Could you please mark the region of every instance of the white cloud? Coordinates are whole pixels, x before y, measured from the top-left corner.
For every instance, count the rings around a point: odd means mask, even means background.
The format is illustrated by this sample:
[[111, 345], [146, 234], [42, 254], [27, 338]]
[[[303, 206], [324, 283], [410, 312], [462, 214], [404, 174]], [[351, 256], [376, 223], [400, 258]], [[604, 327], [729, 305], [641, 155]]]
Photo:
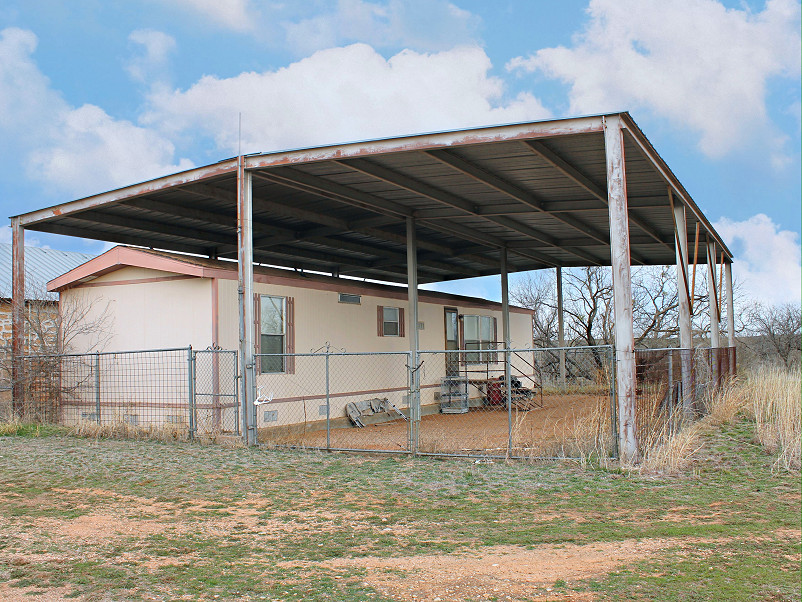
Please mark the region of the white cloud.
[[736, 256], [733, 265], [733, 276], [740, 281], [748, 297], [768, 303], [800, 302], [802, 295], [802, 271], [801, 260], [802, 252], [798, 233], [782, 229], [765, 214], [758, 214], [745, 221], [733, 221], [727, 218], [723, 218], [713, 225]]
[[307, 54], [317, 50], [359, 41], [369, 44], [375, 48], [404, 47], [420, 50], [440, 50], [475, 41], [475, 32], [479, 20], [469, 12], [459, 9], [449, 2], [441, 0], [390, 0], [386, 2], [371, 2], [364, 0], [338, 0], [331, 10], [306, 19], [287, 20], [282, 23], [288, 45], [298, 53]]
[[245, 0], [158, 0], [170, 6], [178, 6], [201, 17], [214, 26], [239, 32], [245, 32], [266, 43], [284, 50], [289, 49], [299, 56], [306, 56], [318, 50], [360, 42], [366, 43], [375, 48], [391, 49], [406, 48], [425, 51], [435, 51], [476, 42], [480, 20], [470, 12], [460, 9], [447, 0], [311, 0], [300, 2], [277, 2]]
[[132, 32], [129, 36], [129, 40], [141, 48], [143, 54], [138, 54], [129, 61], [126, 70], [135, 81], [144, 82], [163, 80], [167, 65], [168, 54], [176, 47], [175, 38], [163, 32], [151, 29], [140, 29]]
[[0, 31], [0, 133], [7, 151], [21, 157], [30, 178], [61, 194], [74, 195], [87, 194], [159, 176], [192, 166], [188, 160], [173, 161], [174, 149], [171, 142], [158, 133], [138, 126], [128, 121], [115, 119], [93, 104], [73, 108], [53, 89], [32, 58], [38, 40], [32, 32], [12, 28]]
[[169, 0], [169, 4], [181, 6], [196, 12], [207, 18], [211, 21], [237, 31], [247, 31], [253, 29], [255, 20], [258, 13], [250, 0]]
[[545, 118], [550, 113], [529, 93], [505, 101], [503, 81], [488, 74], [492, 64], [483, 50], [477, 47], [462, 47], [434, 54], [426, 54], [405, 50], [387, 60], [366, 44], [355, 44], [347, 47], [325, 50], [278, 70], [259, 73], [249, 72], [227, 79], [205, 76], [186, 91], [156, 92], [150, 97], [150, 108], [141, 121], [172, 136], [183, 132], [204, 133], [213, 138], [217, 146], [234, 153], [237, 149], [237, 114], [242, 111], [243, 135], [243, 152], [253, 152], [412, 133]]
[[757, 136], [776, 151], [785, 141], [771, 125], [766, 110], [767, 82], [774, 77], [800, 78], [800, 4], [794, 0], [769, 0], [762, 12], [728, 9], [715, 0], [591, 0], [588, 10], [590, 20], [586, 30], [576, 37], [572, 46], [541, 49], [528, 57], [518, 57], [507, 63], [510, 70], [538, 71], [570, 84], [570, 113], [579, 114], [642, 108], [699, 132], [701, 150], [709, 156], [720, 156]]

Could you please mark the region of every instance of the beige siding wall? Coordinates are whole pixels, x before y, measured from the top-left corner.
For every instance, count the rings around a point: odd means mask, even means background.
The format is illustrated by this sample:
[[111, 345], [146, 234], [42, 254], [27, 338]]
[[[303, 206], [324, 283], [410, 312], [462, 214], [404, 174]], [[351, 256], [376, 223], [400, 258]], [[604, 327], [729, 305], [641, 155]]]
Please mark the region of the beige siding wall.
[[[176, 276], [167, 272], [137, 268], [123, 268], [90, 281], [92, 285], [103, 283], [105, 286], [86, 286], [67, 290], [60, 294], [64, 303], [91, 304], [90, 318], [106, 310], [112, 318], [109, 326], [111, 335], [104, 349], [114, 351], [191, 346], [202, 349], [212, 344], [212, 306], [211, 283], [209, 279], [194, 278], [159, 280]], [[89, 346], [86, 336], [75, 340], [75, 351], [80, 352]]]
[[[255, 293], [295, 298], [295, 353], [308, 353], [330, 343], [333, 351], [360, 352], [409, 352], [411, 324], [406, 300], [363, 294], [360, 305], [339, 303], [339, 291], [334, 291], [255, 283]], [[406, 407], [407, 359], [404, 355], [334, 356], [330, 364], [331, 417], [344, 417], [346, 403], [385, 396], [400, 409]], [[256, 377], [261, 396], [274, 400], [259, 407], [258, 426], [278, 426], [319, 420], [325, 400], [325, 374], [323, 358], [298, 357], [295, 361], [295, 374], [261, 374]], [[444, 329], [445, 307], [455, 307], [460, 314], [491, 316], [497, 318], [498, 340], [502, 339], [502, 318], [500, 310], [423, 301], [419, 305], [419, 321], [424, 324], [420, 334], [420, 350], [441, 350], [445, 348]], [[221, 346], [230, 349], [237, 348], [238, 324], [236, 281], [219, 281], [219, 295]], [[424, 405], [437, 403], [440, 379], [445, 375], [444, 355], [426, 355], [421, 373], [421, 400]], [[405, 309], [406, 337], [379, 337], [377, 331], [377, 306], [399, 307]], [[514, 313], [510, 315], [512, 347], [531, 348], [531, 314]], [[494, 377], [502, 367], [503, 356], [498, 354], [499, 362], [490, 366]], [[473, 390], [471, 395], [479, 395], [478, 390]]]

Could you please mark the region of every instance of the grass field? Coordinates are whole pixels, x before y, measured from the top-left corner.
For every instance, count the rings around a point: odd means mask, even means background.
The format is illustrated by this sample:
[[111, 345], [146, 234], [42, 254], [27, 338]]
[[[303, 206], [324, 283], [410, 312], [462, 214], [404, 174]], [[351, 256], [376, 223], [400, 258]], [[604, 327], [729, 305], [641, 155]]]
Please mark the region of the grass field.
[[755, 441], [754, 423], [739, 421], [706, 434], [690, 468], [679, 476], [650, 476], [571, 464], [481, 463], [463, 461], [268, 451], [175, 443], [82, 439], [43, 429], [22, 429], [20, 434], [0, 438], [0, 600], [227, 600], [800, 600], [800, 473], [773, 469], [774, 461]]

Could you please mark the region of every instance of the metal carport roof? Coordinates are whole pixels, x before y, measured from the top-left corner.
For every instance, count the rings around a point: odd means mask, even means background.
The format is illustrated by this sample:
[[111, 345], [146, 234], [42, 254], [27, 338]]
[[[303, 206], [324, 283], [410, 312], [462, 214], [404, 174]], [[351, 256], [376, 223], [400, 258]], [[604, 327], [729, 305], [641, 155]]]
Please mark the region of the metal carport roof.
[[[507, 248], [509, 272], [561, 266], [610, 265], [609, 224], [604, 132], [605, 118], [620, 117], [625, 130], [624, 147], [631, 255], [633, 265], [663, 265], [676, 263], [672, 202], [686, 205], [686, 237], [692, 250], [697, 242], [714, 242], [727, 263], [733, 255], [627, 112], [604, 115], [499, 126], [245, 156], [245, 167], [253, 176], [254, 262], [387, 281], [406, 282], [405, 218], [416, 218], [420, 282], [433, 282], [499, 273], [501, 249]], [[213, 164], [13, 217], [25, 229], [224, 258], [237, 258], [237, 157]], [[699, 252], [698, 262], [705, 262], [705, 253]]]

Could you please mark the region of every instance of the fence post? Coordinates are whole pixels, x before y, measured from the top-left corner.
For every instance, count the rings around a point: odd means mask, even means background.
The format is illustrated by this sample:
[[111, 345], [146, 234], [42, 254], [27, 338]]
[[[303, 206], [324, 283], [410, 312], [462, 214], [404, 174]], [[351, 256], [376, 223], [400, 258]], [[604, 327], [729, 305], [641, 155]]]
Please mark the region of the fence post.
[[194, 439], [195, 431], [195, 385], [194, 362], [195, 356], [191, 344], [187, 349], [188, 383], [188, 410], [189, 414], [188, 419], [189, 427], [188, 436], [190, 440]]
[[100, 353], [96, 351], [95, 358], [95, 399], [96, 421], [99, 426], [101, 423], [101, 402], [100, 379]]
[[330, 452], [331, 444], [330, 405], [330, 346], [328, 341], [326, 345], [325, 366], [325, 383], [326, 405], [326, 450]]
[[611, 423], [613, 446], [613, 458], [618, 460], [620, 456], [618, 432], [617, 420], [618, 422], [617, 410], [618, 406], [616, 396], [617, 389], [616, 386], [616, 364], [615, 359], [616, 349], [613, 347], [608, 347], [608, 358], [611, 377], [610, 383], [611, 385], [610, 393], [611, 407]]

